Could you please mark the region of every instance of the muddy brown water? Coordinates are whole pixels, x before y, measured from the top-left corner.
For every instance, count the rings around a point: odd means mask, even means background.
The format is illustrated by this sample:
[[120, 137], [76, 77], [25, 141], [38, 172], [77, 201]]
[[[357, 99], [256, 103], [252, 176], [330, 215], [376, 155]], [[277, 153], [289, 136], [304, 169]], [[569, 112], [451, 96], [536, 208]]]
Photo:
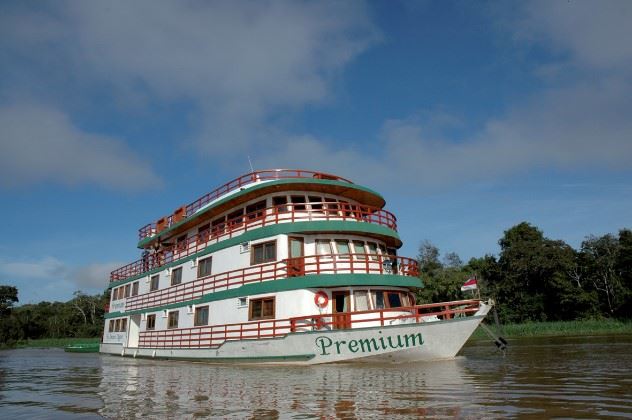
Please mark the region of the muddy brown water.
[[21, 349], [0, 352], [0, 419], [29, 418], [199, 418], [209, 417], [232, 418], [442, 418], [632, 418], [632, 336], [601, 336], [510, 340], [509, 350], [504, 358], [489, 341], [479, 341], [467, 345], [456, 359], [438, 362], [409, 364], [325, 365], [308, 367], [215, 365], [185, 362], [139, 360], [94, 354], [74, 354], [55, 349]]

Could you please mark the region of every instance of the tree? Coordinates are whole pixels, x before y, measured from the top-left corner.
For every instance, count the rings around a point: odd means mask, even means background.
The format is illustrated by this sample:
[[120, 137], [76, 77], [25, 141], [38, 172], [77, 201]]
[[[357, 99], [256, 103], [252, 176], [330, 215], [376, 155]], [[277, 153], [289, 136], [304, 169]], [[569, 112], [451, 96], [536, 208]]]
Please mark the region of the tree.
[[10, 313], [14, 303], [18, 302], [18, 290], [15, 286], [0, 285], [0, 316], [4, 316]]
[[498, 271], [488, 279], [490, 288], [496, 298], [501, 316], [505, 322], [517, 322], [529, 320], [540, 321], [548, 320], [571, 319], [576, 315], [578, 289], [574, 287], [568, 274], [575, 263], [575, 252], [567, 243], [546, 238], [540, 230], [526, 222], [522, 222], [506, 231], [499, 241], [501, 251], [498, 263]]
[[[587, 237], [582, 243], [581, 252], [584, 274], [598, 294], [602, 311], [610, 316], [615, 315], [624, 304], [629, 292], [621, 277], [625, 274], [626, 258], [628, 258], [622, 250], [618, 238], [610, 234], [599, 237], [593, 236]], [[626, 241], [628, 236], [624, 231], [623, 236]]]
[[622, 293], [621, 294], [621, 299], [623, 303], [618, 309], [618, 315], [625, 318], [632, 318], [632, 230], [628, 229], [622, 229], [619, 233], [619, 252], [617, 257], [616, 268], [621, 280]]
[[463, 299], [465, 296], [459, 289], [463, 283], [471, 273], [469, 267], [464, 267], [460, 258], [456, 253], [450, 252], [444, 255], [443, 260], [445, 264], [440, 263], [440, 252], [438, 248], [429, 241], [425, 240], [420, 244], [418, 259], [421, 268], [420, 275], [425, 287], [418, 291], [418, 297], [421, 302], [439, 302]]

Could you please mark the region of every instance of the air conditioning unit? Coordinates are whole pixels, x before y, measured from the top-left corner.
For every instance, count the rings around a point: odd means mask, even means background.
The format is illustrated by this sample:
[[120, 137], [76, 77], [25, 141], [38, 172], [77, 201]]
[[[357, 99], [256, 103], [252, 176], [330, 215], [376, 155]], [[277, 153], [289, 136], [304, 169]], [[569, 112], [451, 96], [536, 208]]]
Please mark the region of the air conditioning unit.
[[248, 298], [246, 297], [239, 297], [237, 303], [237, 307], [240, 308], [247, 307], [248, 305]]
[[242, 242], [240, 245], [240, 253], [245, 253], [249, 252], [250, 247], [250, 243], [248, 242]]

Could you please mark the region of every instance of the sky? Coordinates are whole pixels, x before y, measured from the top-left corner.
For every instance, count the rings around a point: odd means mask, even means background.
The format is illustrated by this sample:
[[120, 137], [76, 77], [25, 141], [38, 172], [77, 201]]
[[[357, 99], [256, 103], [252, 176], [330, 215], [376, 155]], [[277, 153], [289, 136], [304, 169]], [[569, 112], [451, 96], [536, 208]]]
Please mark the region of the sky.
[[158, 1], [150, 0], [94, 2], [80, 1], [0, 1], [0, 218], [0, 283], [18, 286], [20, 303], [70, 299], [76, 290], [97, 294], [107, 286], [109, 271], [139, 258], [137, 229], [250, 170], [249, 157], [255, 169], [298, 168], [334, 173], [381, 192], [395, 215], [404, 244], [399, 255], [415, 257], [420, 243], [428, 239], [444, 253], [457, 252], [463, 260], [499, 252], [498, 239], [512, 226], [525, 220], [541, 229], [547, 237], [564, 240], [577, 249], [587, 235], [601, 235], [632, 227], [632, 41], [632, 2], [627, 0], [461, 1]]

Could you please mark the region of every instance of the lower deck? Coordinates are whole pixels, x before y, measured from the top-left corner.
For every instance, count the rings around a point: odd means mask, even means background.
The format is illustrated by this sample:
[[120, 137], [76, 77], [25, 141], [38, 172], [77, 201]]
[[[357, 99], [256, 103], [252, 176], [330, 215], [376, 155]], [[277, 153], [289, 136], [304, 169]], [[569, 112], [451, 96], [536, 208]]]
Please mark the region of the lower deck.
[[281, 319], [260, 320], [251, 322], [139, 332], [137, 337], [129, 336], [127, 342], [102, 343], [101, 352], [138, 357], [149, 357], [190, 359], [262, 361], [266, 362], [321, 363], [369, 357], [373, 360], [397, 353], [396, 360], [428, 360], [453, 357], [465, 342], [488, 311], [490, 306], [478, 300], [459, 301], [362, 311], [319, 313]]

